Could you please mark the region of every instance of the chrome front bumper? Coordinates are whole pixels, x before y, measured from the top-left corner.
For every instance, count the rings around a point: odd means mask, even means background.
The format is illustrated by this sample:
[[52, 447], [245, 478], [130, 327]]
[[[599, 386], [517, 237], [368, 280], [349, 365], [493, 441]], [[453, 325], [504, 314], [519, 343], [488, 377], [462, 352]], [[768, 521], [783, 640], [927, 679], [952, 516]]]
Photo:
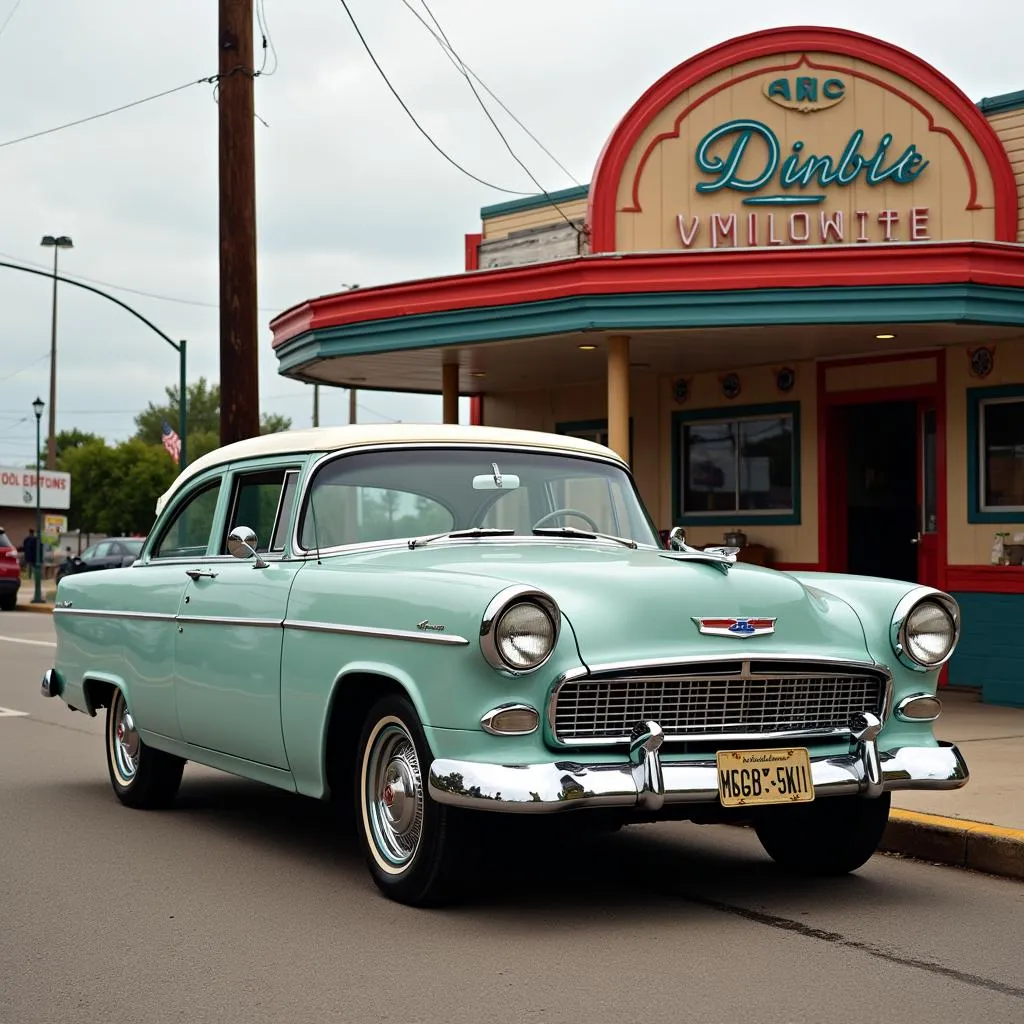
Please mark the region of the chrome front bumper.
[[[428, 792], [436, 802], [477, 810], [526, 813], [551, 813], [583, 808], [635, 808], [655, 814], [666, 804], [718, 803], [718, 773], [715, 760], [664, 762], [658, 754], [662, 736], [655, 722], [636, 729], [627, 762], [582, 765], [569, 760], [529, 765], [502, 765], [440, 758], [431, 763]], [[905, 747], [879, 752], [875, 742], [877, 728], [872, 721], [857, 740], [854, 753], [810, 759], [816, 798], [858, 794], [874, 798], [887, 791], [906, 789], [957, 789], [969, 780], [968, 767], [956, 746], [947, 743], [926, 747]]]

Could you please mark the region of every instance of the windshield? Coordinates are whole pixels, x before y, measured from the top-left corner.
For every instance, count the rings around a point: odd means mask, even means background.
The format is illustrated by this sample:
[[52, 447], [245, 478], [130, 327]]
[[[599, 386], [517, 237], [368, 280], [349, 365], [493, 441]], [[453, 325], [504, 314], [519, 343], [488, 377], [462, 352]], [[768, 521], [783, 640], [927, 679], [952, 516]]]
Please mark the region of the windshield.
[[658, 546], [658, 540], [628, 474], [621, 467], [598, 460], [553, 453], [480, 448], [466, 449], [388, 449], [337, 457], [317, 471], [303, 507], [299, 529], [300, 546], [306, 550], [479, 528], [509, 530], [528, 537], [535, 527], [565, 527], [629, 537], [645, 545]]

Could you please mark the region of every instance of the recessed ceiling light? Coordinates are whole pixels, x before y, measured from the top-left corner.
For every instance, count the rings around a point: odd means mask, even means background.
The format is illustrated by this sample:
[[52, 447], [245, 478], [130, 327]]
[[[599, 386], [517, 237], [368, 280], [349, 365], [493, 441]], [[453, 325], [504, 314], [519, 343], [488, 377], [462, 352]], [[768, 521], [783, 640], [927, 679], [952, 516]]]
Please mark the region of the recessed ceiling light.
[[648, 368], [652, 365], [648, 362], [632, 362], [629, 364], [631, 368]]
[[891, 340], [895, 338], [895, 334], [887, 333], [882, 333], [875, 336], [877, 340]]
[[481, 378], [486, 377], [486, 372], [474, 372], [470, 375], [476, 378]]
[[594, 350], [598, 347], [593, 344], [581, 344], [577, 347], [582, 351], [590, 351]]

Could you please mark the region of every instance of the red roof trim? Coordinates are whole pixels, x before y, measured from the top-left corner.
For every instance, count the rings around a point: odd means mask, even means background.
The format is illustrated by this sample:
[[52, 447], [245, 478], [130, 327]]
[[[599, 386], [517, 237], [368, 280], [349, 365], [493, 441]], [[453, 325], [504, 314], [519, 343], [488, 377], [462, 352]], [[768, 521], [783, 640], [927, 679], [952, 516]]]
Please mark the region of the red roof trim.
[[308, 331], [347, 324], [461, 309], [503, 306], [582, 295], [735, 290], [742, 289], [905, 285], [971, 283], [1024, 288], [1024, 247], [1014, 243], [919, 243], [690, 251], [685, 253], [608, 254], [447, 276], [344, 292], [311, 300], [281, 314], [271, 322], [275, 346]]
[[995, 193], [995, 232], [998, 240], [1013, 241], [1016, 237], [1017, 206], [1016, 185], [1009, 159], [993, 129], [977, 107], [953, 82], [916, 56], [896, 46], [862, 34], [831, 28], [802, 27], [769, 30], [742, 36], [710, 48], [671, 70], [643, 94], [616, 127], [599, 157], [589, 194], [588, 217], [593, 252], [615, 251], [616, 194], [626, 161], [649, 122], [681, 93], [719, 71], [752, 59], [798, 51], [823, 51], [863, 60], [884, 68], [917, 85], [956, 116], [981, 149], [993, 178]]

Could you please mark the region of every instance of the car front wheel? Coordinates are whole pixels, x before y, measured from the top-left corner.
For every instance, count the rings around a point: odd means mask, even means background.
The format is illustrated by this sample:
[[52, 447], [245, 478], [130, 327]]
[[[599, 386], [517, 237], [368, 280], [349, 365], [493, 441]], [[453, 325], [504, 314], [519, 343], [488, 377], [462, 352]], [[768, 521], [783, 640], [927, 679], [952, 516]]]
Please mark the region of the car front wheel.
[[167, 807], [172, 803], [179, 788], [185, 763], [183, 759], [148, 746], [140, 738], [132, 715], [122, 692], [116, 689], [107, 712], [106, 735], [106, 749], [108, 769], [112, 786], [119, 800], [127, 806], [138, 809], [154, 809]]
[[472, 841], [466, 813], [434, 803], [426, 789], [431, 755], [415, 709], [405, 697], [388, 696], [377, 702], [367, 716], [359, 743], [355, 777], [355, 803], [358, 813], [360, 845], [374, 882], [385, 895], [399, 902], [416, 906], [438, 905], [457, 895], [463, 884]]
[[877, 798], [869, 799], [858, 796], [834, 797], [780, 809], [772, 815], [755, 824], [756, 833], [766, 852], [781, 866], [789, 870], [812, 875], [840, 875], [855, 871], [868, 861], [880, 845], [888, 820], [891, 798], [888, 792]]

